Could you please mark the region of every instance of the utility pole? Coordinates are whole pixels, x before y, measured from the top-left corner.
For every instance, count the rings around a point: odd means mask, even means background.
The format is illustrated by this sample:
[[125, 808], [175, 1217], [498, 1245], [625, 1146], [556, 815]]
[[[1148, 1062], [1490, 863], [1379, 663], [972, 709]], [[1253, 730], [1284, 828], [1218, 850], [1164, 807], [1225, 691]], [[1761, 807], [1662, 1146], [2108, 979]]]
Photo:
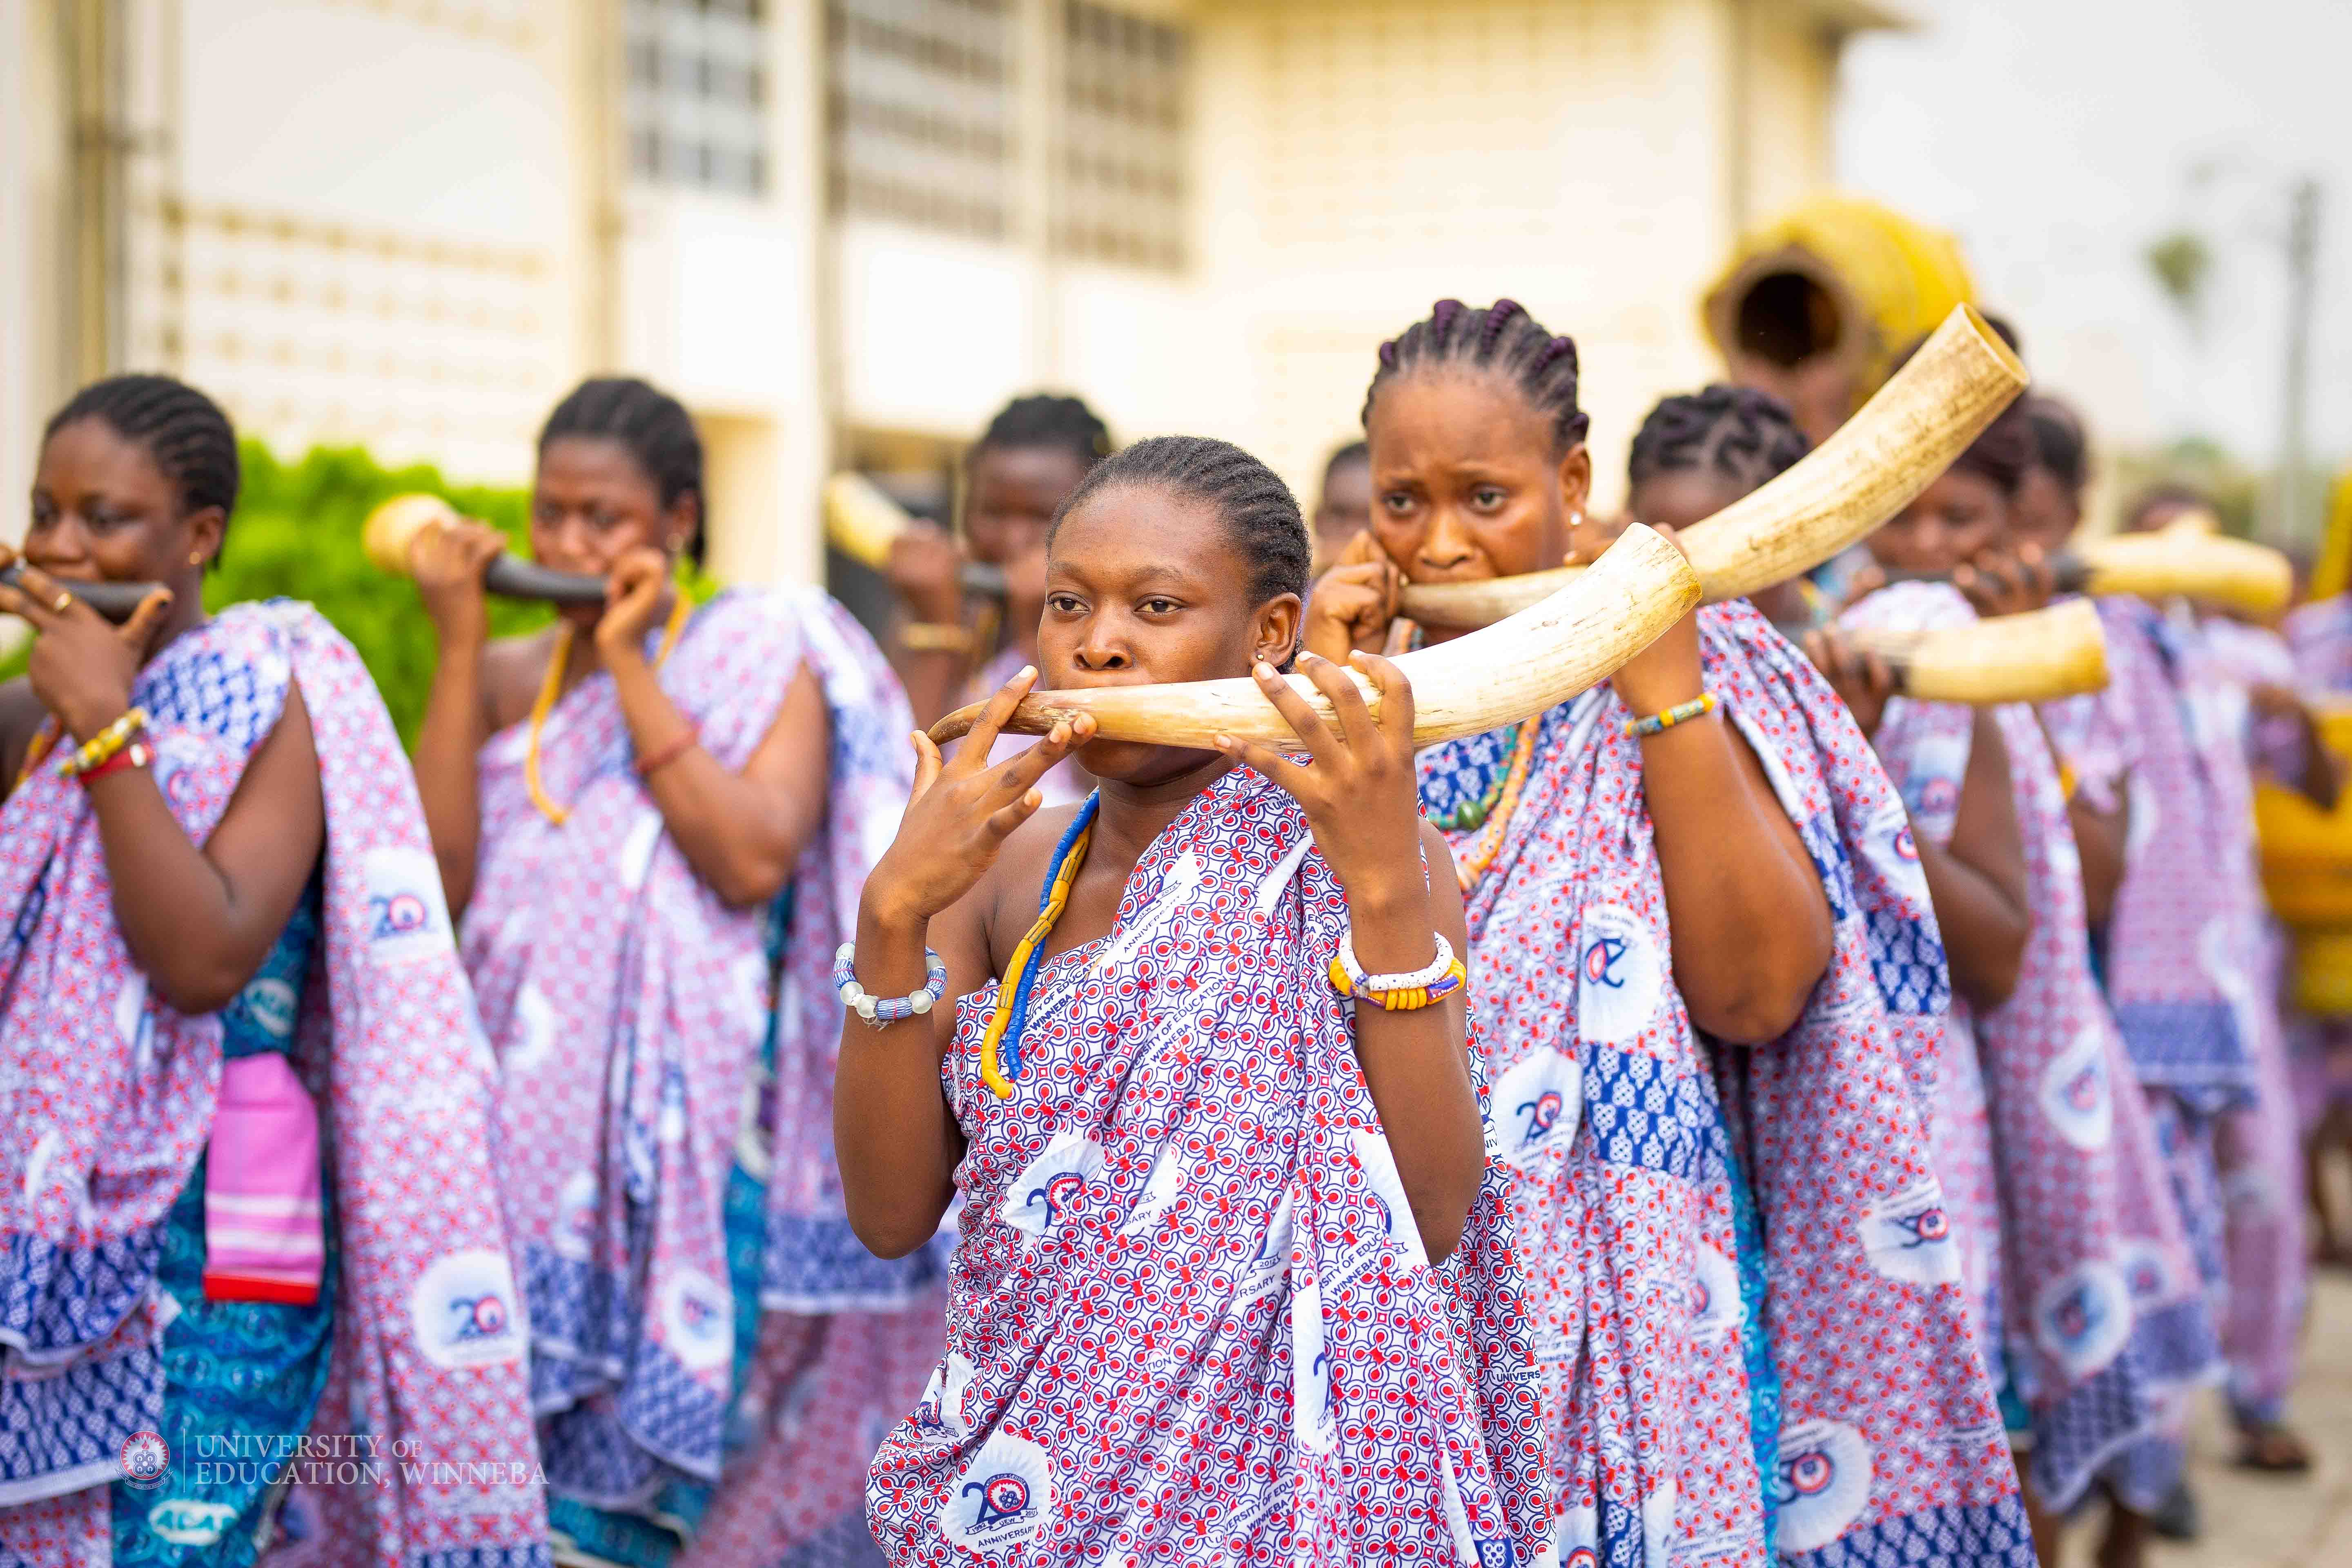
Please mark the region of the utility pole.
[[2309, 390], [2309, 341], [2315, 297], [2320, 188], [2317, 179], [2307, 176], [2297, 182], [2291, 192], [2285, 245], [2288, 282], [2284, 394], [2275, 499], [2278, 536], [2284, 543], [2304, 541], [2306, 418]]

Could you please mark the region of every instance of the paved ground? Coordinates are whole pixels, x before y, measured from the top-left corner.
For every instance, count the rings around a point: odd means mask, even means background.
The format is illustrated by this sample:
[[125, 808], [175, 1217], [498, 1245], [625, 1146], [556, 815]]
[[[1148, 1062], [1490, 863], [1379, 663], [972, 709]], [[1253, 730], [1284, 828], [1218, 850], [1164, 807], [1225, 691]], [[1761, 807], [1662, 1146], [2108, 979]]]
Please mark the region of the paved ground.
[[[2202, 1538], [2193, 1544], [2158, 1543], [2149, 1568], [2352, 1568], [2352, 1276], [2336, 1271], [2315, 1279], [2304, 1373], [2290, 1415], [2317, 1455], [2315, 1469], [2303, 1478], [2281, 1479], [2245, 1472], [2231, 1466], [2232, 1435], [2218, 1394], [2202, 1400], [2192, 1436], [2191, 1478], [2204, 1513]], [[2096, 1536], [2096, 1514], [2070, 1534], [2062, 1568], [2089, 1568]]]

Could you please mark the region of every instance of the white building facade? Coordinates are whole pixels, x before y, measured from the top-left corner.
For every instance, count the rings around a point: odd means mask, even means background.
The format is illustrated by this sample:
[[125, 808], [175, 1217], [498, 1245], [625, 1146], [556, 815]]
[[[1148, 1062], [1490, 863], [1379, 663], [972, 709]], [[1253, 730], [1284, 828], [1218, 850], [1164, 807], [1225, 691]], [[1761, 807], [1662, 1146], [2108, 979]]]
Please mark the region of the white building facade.
[[614, 369], [648, 375], [694, 407], [710, 447], [714, 566], [741, 580], [806, 578], [821, 568], [817, 483], [836, 464], [872, 468], [912, 499], [940, 506], [951, 455], [1009, 395], [1045, 387], [1084, 395], [1123, 438], [1177, 430], [1222, 435], [1259, 451], [1310, 499], [1324, 452], [1350, 437], [1376, 348], [1442, 297], [1514, 297], [1580, 342], [1604, 498], [1616, 493], [1631, 428], [1654, 398], [1715, 373], [1696, 317], [1697, 294], [1742, 221], [1827, 181], [1839, 52], [1851, 32], [1891, 20], [1866, 0], [0, 0], [0, 489], [25, 494], [40, 417], [80, 382], [117, 369], [165, 369], [203, 385], [280, 451], [356, 441], [388, 461], [431, 460], [457, 478], [520, 481], [545, 411], [581, 375]]

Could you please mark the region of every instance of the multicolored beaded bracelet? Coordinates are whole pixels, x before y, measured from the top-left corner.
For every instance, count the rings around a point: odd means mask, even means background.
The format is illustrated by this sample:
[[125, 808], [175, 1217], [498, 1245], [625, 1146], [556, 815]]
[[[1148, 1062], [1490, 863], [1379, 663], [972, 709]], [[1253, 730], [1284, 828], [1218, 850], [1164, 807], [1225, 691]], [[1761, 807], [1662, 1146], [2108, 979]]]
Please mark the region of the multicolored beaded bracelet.
[[1716, 710], [1719, 700], [1712, 693], [1704, 693], [1700, 697], [1675, 706], [1659, 714], [1626, 720], [1622, 727], [1622, 734], [1627, 737], [1651, 737], [1661, 733], [1677, 725], [1701, 717]]
[[1466, 984], [1466, 968], [1455, 955], [1443, 933], [1433, 933], [1437, 952], [1431, 963], [1417, 971], [1379, 975], [1366, 973], [1355, 956], [1351, 929], [1331, 961], [1328, 971], [1330, 982], [1339, 994], [1388, 1011], [1412, 1011], [1426, 1007], [1447, 997]]
[[943, 996], [948, 972], [943, 960], [936, 952], [926, 948], [926, 985], [900, 998], [878, 999], [868, 994], [854, 976], [855, 943], [846, 942], [837, 949], [830, 977], [845, 1006], [876, 1029], [931, 1011]]
[[150, 720], [144, 709], [133, 707], [94, 736], [73, 754], [60, 763], [56, 770], [60, 776], [70, 778], [88, 773], [116, 755], [143, 731]]

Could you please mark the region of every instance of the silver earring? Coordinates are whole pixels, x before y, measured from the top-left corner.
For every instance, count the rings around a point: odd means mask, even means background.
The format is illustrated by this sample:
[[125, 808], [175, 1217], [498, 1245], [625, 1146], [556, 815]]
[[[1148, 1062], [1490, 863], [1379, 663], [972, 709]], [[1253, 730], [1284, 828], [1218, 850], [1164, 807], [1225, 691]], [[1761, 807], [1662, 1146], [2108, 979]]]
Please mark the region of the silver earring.
[[1584, 515], [1580, 510], [1572, 512], [1569, 521], [1570, 527], [1578, 527], [1582, 525], [1584, 521]]

